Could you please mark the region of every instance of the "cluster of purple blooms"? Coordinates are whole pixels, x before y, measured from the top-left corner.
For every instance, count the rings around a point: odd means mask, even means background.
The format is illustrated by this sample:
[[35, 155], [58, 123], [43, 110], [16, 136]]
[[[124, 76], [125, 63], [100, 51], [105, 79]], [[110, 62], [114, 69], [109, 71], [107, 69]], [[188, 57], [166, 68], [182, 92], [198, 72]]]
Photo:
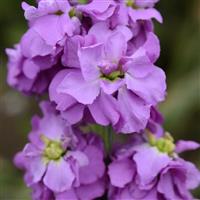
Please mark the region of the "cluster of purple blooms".
[[[153, 7], [159, 0], [37, 0], [37, 6], [31, 6], [23, 1], [22, 5], [29, 28], [15, 48], [6, 50], [9, 58], [8, 69], [8, 84], [26, 95], [44, 96], [48, 94], [48, 100], [41, 102], [40, 106], [44, 117], [35, 116], [32, 120], [32, 130], [29, 135], [29, 143], [15, 157], [15, 165], [26, 172], [24, 178], [28, 187], [32, 189], [32, 199], [37, 200], [89, 200], [106, 197], [111, 200], [180, 200], [188, 200], [193, 199], [190, 190], [200, 186], [200, 172], [193, 164], [180, 158], [178, 154], [184, 151], [198, 149], [200, 145], [191, 141], [180, 141], [175, 144], [171, 135], [165, 132], [162, 127], [163, 119], [156, 106], [165, 99], [166, 91], [166, 79], [164, 71], [155, 65], [160, 53], [160, 42], [154, 31], [153, 19], [162, 22], [161, 14]], [[112, 131], [97, 134], [90, 130], [94, 123]], [[125, 136], [124, 142], [117, 142], [118, 135]]]

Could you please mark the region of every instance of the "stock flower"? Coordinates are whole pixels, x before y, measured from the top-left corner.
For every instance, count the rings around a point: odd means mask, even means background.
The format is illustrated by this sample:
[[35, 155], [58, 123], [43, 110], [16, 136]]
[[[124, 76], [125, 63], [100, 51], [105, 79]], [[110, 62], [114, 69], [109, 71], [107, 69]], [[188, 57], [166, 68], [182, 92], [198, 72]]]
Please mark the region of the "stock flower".
[[127, 4], [124, 6], [128, 7], [127, 10], [129, 16], [133, 22], [136, 22], [138, 20], [152, 20], [150, 19], [154, 18], [161, 23], [162, 23], [162, 17], [158, 11], [156, 9], [152, 8], [157, 1], [155, 0], [151, 1], [135, 0], [137, 1], [133, 0], [124, 1], [122, 0], [122, 4]]
[[39, 57], [29, 58], [25, 57], [20, 44], [19, 44], [14, 47], [14, 49], [6, 49], [6, 52], [9, 58], [8, 69], [7, 81], [9, 85], [24, 93], [29, 94], [41, 94], [45, 92], [46, 92], [50, 82], [54, 76], [58, 71], [60, 68], [60, 66], [56, 65], [56, 59], [51, 57], [50, 55], [42, 57], [37, 56]]
[[[108, 29], [106, 23], [100, 23], [93, 26], [88, 35], [95, 37], [96, 43], [89, 46], [80, 47], [78, 51], [78, 56], [80, 64], [80, 69], [66, 69], [56, 75], [55, 79], [50, 87], [50, 99], [58, 102], [62, 102], [66, 101], [67, 96], [71, 96], [72, 101], [76, 100], [81, 108], [82, 110], [84, 108], [80, 104], [87, 106], [96, 122], [102, 125], [107, 125], [111, 122], [119, 131], [128, 133], [137, 132], [145, 128], [150, 116], [150, 107], [156, 104], [164, 99], [166, 86], [165, 81], [165, 76], [164, 72], [153, 64], [145, 48], [145, 45], [129, 56], [126, 55], [127, 49], [127, 42], [132, 36], [130, 31], [128, 28], [121, 26], [115, 30]], [[114, 114], [108, 117], [108, 111]], [[100, 107], [104, 110], [99, 110]], [[57, 96], [55, 99], [56, 93], [57, 91]], [[62, 100], [58, 98], [65, 98]], [[121, 118], [120, 122], [117, 120]]]
[[[182, 159], [176, 154], [175, 149], [176, 148], [170, 136], [166, 135], [158, 139], [152, 136], [150, 143], [142, 142], [140, 144], [127, 146], [118, 150], [112, 162], [109, 166], [108, 172], [111, 183], [109, 194], [109, 198], [114, 200], [133, 199], [165, 199], [169, 200], [180, 199], [187, 199], [185, 200], [193, 199], [190, 190], [196, 188], [200, 183], [200, 173], [196, 167], [193, 164]], [[187, 144], [187, 150], [189, 150], [189, 145], [194, 150], [194, 145]], [[123, 171], [123, 177], [119, 173]]]
[[144, 23], [149, 21], [150, 23], [152, 19], [156, 19], [158, 22], [162, 23], [162, 17], [158, 11], [154, 8], [152, 8], [153, 5], [155, 1], [147, 1], [123, 0], [119, 0], [117, 6], [117, 8], [114, 13], [111, 17], [111, 23], [114, 25], [118, 24], [125, 25], [130, 25], [134, 23], [135, 24], [138, 22], [142, 22]]
[[107, 19], [112, 16], [116, 8], [116, 4], [114, 0], [108, 0], [104, 1], [98, 0], [79, 0], [79, 2], [85, 1], [83, 2], [86, 2], [81, 5], [81, 4], [77, 6], [77, 9], [85, 14], [89, 15], [92, 19], [102, 21], [108, 20]]
[[[153, 7], [160, 0], [36, 0], [37, 6], [35, 7], [23, 2], [22, 6], [25, 17], [29, 24], [29, 28], [22, 38], [19, 44], [12, 49], [7, 49], [6, 52], [9, 58], [8, 69], [8, 84], [26, 94], [43, 94], [48, 91], [50, 102], [41, 102], [43, 117], [34, 116], [32, 120], [32, 130], [29, 135], [29, 143], [15, 157], [15, 165], [26, 172], [24, 178], [27, 185], [32, 191], [32, 200], [92, 200], [103, 196], [108, 190], [108, 198], [114, 200], [150, 199], [167, 200], [189, 200], [193, 198], [189, 190], [196, 188], [200, 183], [200, 172], [193, 164], [180, 158], [178, 154], [188, 150], [193, 150], [199, 148], [199, 144], [192, 141], [180, 141], [175, 145], [173, 139], [169, 134], [165, 134], [162, 127], [163, 119], [157, 108], [158, 103], [164, 100], [166, 91], [165, 73], [154, 64], [160, 56], [160, 45], [158, 37], [154, 33], [153, 18], [162, 24], [162, 15]], [[89, 123], [96, 123], [103, 126], [111, 125], [116, 132], [129, 133], [130, 141], [124, 146], [116, 145], [113, 157], [105, 157], [104, 147], [108, 148], [110, 140], [104, 137], [105, 145], [97, 134], [83, 133], [78, 127]], [[112, 162], [108, 164], [107, 174], [104, 160]], [[106, 136], [111, 138], [111, 134]], [[108, 186], [108, 176], [110, 181]]]
[[[103, 158], [104, 158], [102, 141], [97, 136], [88, 134], [87, 136], [82, 135], [79, 131], [73, 130], [64, 122], [49, 103], [45, 102], [41, 104], [44, 115], [44, 118], [34, 117], [32, 123], [33, 128], [29, 136], [30, 142], [25, 146], [24, 150], [17, 155], [15, 159], [15, 162], [18, 167], [22, 168], [26, 171], [25, 180], [28, 186], [34, 189], [37, 187], [41, 190], [37, 191], [40, 195], [40, 191], [46, 188], [56, 195], [60, 195], [64, 192], [67, 195], [72, 193], [80, 199], [85, 199], [80, 196], [80, 192], [87, 197], [89, 188], [93, 188], [93, 195], [90, 199], [103, 195], [104, 191], [104, 174], [105, 168]], [[39, 187], [41, 183], [44, 187]], [[35, 196], [36, 192], [34, 192]]]
[[25, 17], [29, 22], [31, 28], [44, 40], [47, 45], [54, 46], [66, 36], [66, 35], [71, 37], [74, 34], [79, 32], [80, 23], [78, 18], [74, 16], [70, 16], [70, 11], [72, 11], [72, 8], [69, 3], [68, 0], [40, 0], [38, 3], [38, 7], [31, 6], [23, 1], [22, 6], [25, 11]]

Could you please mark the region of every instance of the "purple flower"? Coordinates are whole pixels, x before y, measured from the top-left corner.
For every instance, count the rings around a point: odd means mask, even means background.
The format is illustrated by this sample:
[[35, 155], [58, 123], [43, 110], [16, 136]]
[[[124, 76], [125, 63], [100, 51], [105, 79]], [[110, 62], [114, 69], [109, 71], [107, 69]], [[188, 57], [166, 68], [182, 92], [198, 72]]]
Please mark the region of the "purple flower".
[[[69, 107], [69, 103], [66, 103], [66, 99], [71, 96], [70, 102], [74, 102], [70, 105], [77, 105], [74, 100], [78, 101], [79, 109], [83, 110], [83, 105], [87, 105], [87, 106], [96, 122], [102, 125], [107, 125], [110, 123], [119, 131], [127, 133], [137, 132], [145, 128], [150, 116], [150, 109], [152, 105], [155, 105], [159, 102], [164, 100], [166, 87], [165, 80], [165, 74], [161, 69], [153, 65], [151, 61], [151, 56], [148, 55], [148, 50], [145, 49], [145, 45], [129, 56], [126, 55], [127, 49], [127, 42], [133, 36], [127, 27], [121, 26], [112, 31], [107, 27], [106, 23], [98, 23], [92, 27], [88, 34], [90, 36], [94, 36], [96, 43], [89, 46], [79, 47], [78, 54], [80, 65], [80, 69], [68, 69], [57, 74], [50, 87], [50, 99], [54, 101], [58, 104], [65, 103], [65, 109], [61, 109], [62, 111]], [[112, 112], [112, 115], [108, 114]]]
[[[148, 199], [169, 200], [192, 200], [191, 190], [197, 187], [200, 183], [200, 172], [193, 164], [180, 158], [178, 154], [188, 150], [193, 150], [199, 148], [200, 144], [192, 141], [179, 141], [175, 145], [173, 139], [169, 133], [165, 133], [162, 127], [163, 119], [156, 106], [165, 99], [166, 91], [166, 78], [163, 70], [154, 65], [160, 55], [160, 45], [158, 37], [154, 33], [153, 18], [162, 24], [162, 16], [154, 7], [158, 0], [36, 0], [37, 6], [35, 7], [23, 2], [22, 5], [29, 28], [15, 48], [6, 50], [9, 58], [8, 69], [8, 84], [26, 94], [43, 94], [48, 91], [50, 101], [44, 101], [40, 105], [44, 117], [35, 116], [32, 120], [32, 129], [29, 135], [29, 143], [15, 157], [14, 161], [16, 166], [25, 172], [24, 180], [26, 184], [32, 191], [32, 200], [92, 200], [103, 196], [107, 190], [109, 199], [116, 200]], [[106, 126], [112, 125], [114, 132], [132, 134], [128, 136], [129, 141], [126, 145], [118, 144], [117, 138], [112, 157], [109, 151], [107, 156], [105, 156], [104, 148], [111, 150], [111, 135], [98, 134], [104, 137], [105, 145], [97, 134], [83, 133], [84, 127], [91, 123]], [[105, 160], [108, 164], [108, 169], [106, 174]], [[127, 136], [122, 136], [126, 141]], [[90, 126], [86, 128], [94, 128]]]
[[[86, 3], [82, 5], [78, 5], [77, 7], [77, 11], [78, 10], [89, 16], [95, 21], [104, 21], [108, 19], [108, 18], [112, 16], [116, 8], [116, 4], [114, 0], [108, 0], [104, 1], [98, 0], [94, 0], [88, 1], [90, 0], [84, 0], [85, 1]], [[78, 0], [80, 1], [78, 2], [84, 1], [82, 0]]]
[[46, 43], [39, 33], [32, 28], [30, 28], [22, 37], [20, 43], [16, 45], [14, 49], [7, 49], [6, 52], [9, 58], [8, 69], [8, 81], [9, 85], [27, 94], [42, 94], [47, 91], [49, 84], [51, 80], [55, 75], [62, 67], [59, 60], [62, 52], [65, 40], [64, 41], [60, 41], [54, 46]]
[[29, 58], [24, 56], [24, 51], [22, 51], [22, 49], [21, 45], [16, 45], [14, 49], [6, 49], [6, 52], [9, 58], [8, 69], [7, 81], [9, 85], [15, 88], [24, 93], [29, 94], [41, 94], [47, 91], [48, 86], [53, 77], [58, 71], [61, 67], [56, 65], [56, 56], [54, 57], [50, 56], [52, 55], [42, 56], [37, 56], [33, 58]]
[[[57, 195], [61, 193], [70, 193], [72, 192], [79, 197], [81, 192], [87, 196], [88, 187], [98, 190], [92, 194], [95, 198], [104, 194], [104, 173], [105, 171], [103, 147], [102, 141], [97, 136], [88, 134], [89, 135], [82, 135], [79, 131], [75, 130], [68, 126], [66, 124], [60, 117], [49, 103], [45, 102], [41, 104], [44, 115], [44, 118], [34, 117], [32, 121], [32, 130], [29, 136], [30, 143], [25, 146], [24, 150], [17, 155], [15, 159], [16, 165], [26, 171], [25, 180], [28, 186], [32, 188], [40, 184]], [[42, 193], [37, 190], [38, 194]], [[40, 188], [40, 190], [44, 190]]]
[[[184, 199], [188, 200], [193, 198], [189, 190], [194, 189], [200, 184], [200, 173], [196, 167], [193, 164], [182, 159], [175, 153], [175, 147], [169, 135], [165, 135], [164, 137], [157, 139], [150, 139], [150, 144], [144, 141], [136, 144], [127, 145], [118, 150], [113, 158], [112, 162], [109, 166], [108, 172], [111, 184], [109, 192], [109, 198], [114, 200], [133, 199], [160, 199], [167, 199], [171, 200], [178, 199]], [[120, 175], [123, 170], [123, 176]]]
[[141, 22], [146, 22], [149, 21], [150, 23], [153, 18], [157, 20], [158, 22], [162, 23], [162, 17], [158, 11], [156, 9], [152, 8], [154, 4], [157, 1], [149, 1], [137, 0], [139, 1], [129, 0], [125, 1], [123, 0], [119, 0], [117, 6], [117, 7], [114, 13], [111, 17], [111, 23], [114, 25], [118, 24], [125, 25], [131, 25], [132, 23]]
[[93, 44], [95, 44], [96, 40], [95, 39], [92, 35], [89, 35], [83, 36], [78, 35], [67, 39], [64, 46], [64, 51], [62, 57], [62, 63], [65, 67], [76, 68], [80, 68], [80, 64], [78, 55], [78, 51], [81, 45], [82, 46], [89, 46]]
[[54, 46], [66, 36], [71, 36], [77, 33], [79, 33], [80, 23], [79, 19], [78, 18], [74, 16], [70, 16], [70, 12], [73, 8], [69, 4], [68, 0], [61, 0], [63, 1], [55, 0], [40, 0], [38, 3], [38, 8], [31, 6], [24, 2], [23, 1], [22, 6], [25, 11], [25, 18], [29, 21], [30, 25], [31, 28], [44, 40], [47, 45]]

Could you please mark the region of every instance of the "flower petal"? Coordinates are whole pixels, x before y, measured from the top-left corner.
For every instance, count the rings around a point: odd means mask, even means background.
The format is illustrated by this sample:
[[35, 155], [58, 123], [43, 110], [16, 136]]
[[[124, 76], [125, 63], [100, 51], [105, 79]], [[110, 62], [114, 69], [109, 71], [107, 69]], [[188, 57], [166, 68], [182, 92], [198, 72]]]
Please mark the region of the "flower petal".
[[171, 159], [167, 154], [161, 153], [154, 147], [144, 146], [146, 145], [142, 146], [138, 149], [136, 154], [133, 157], [134, 161], [136, 162], [137, 170], [139, 177], [140, 184], [143, 186], [147, 185], [151, 182], [153, 181], [153, 180], [161, 171], [163, 169], [170, 163]]
[[101, 87], [105, 93], [110, 95], [114, 93], [121, 87], [125, 84], [125, 81], [123, 79], [119, 79], [112, 81], [102, 79], [100, 83], [101, 85]]
[[122, 125], [120, 124], [117, 126], [116, 127], [118, 132], [128, 133], [139, 132], [145, 128], [150, 117], [150, 106], [145, 104], [144, 101], [130, 91], [126, 90], [128, 89], [122, 88], [124, 89], [120, 89], [118, 95], [118, 101], [119, 105], [120, 113], [122, 117]]
[[103, 56], [103, 45], [101, 44], [97, 44], [92, 46], [87, 47], [83, 47], [79, 49], [78, 53], [81, 69], [84, 79], [88, 81], [92, 81], [98, 79], [100, 76], [100, 72], [98, 68], [98, 63], [102, 60]]
[[61, 112], [62, 117], [70, 124], [72, 125], [78, 123], [83, 118], [85, 106], [81, 104], [77, 103], [72, 106], [66, 109], [66, 110]]
[[95, 199], [99, 197], [102, 197], [105, 191], [105, 181], [103, 180], [98, 180], [97, 182], [90, 184], [85, 185], [81, 185], [76, 191], [78, 196], [80, 200], [91, 200]]
[[27, 57], [32, 58], [39, 55], [40, 56], [45, 56], [49, 54], [53, 51], [53, 47], [45, 43], [45, 42], [37, 32], [32, 28], [30, 28], [23, 36], [21, 42], [21, 48], [23, 55]]
[[73, 189], [69, 189], [71, 190], [68, 190], [62, 193], [59, 193], [55, 194], [56, 200], [79, 200], [79, 199], [76, 194], [76, 191]]
[[97, 148], [95, 146], [89, 145], [89, 147], [88, 145], [84, 151], [84, 153], [88, 156], [89, 160], [89, 165], [85, 166], [80, 168], [80, 183], [84, 184], [88, 184], [92, 183], [96, 181], [100, 178], [103, 177], [105, 171], [105, 167], [103, 159], [103, 153]]
[[37, 75], [40, 71], [40, 70], [39, 66], [35, 64], [32, 60], [26, 59], [28, 60], [25, 60], [23, 67], [23, 71], [26, 77], [30, 79], [35, 79]]
[[[130, 63], [129, 62], [130, 65], [128, 72], [125, 77], [127, 86], [128, 90], [129, 89], [139, 96], [139, 97], [143, 98], [146, 102], [154, 105], [164, 100], [165, 99], [166, 89], [166, 78], [165, 74], [163, 70], [149, 63], [149, 67], [147, 62], [140, 65], [135, 64], [137, 63], [132, 63], [132, 67]], [[142, 77], [142, 73], [145, 74], [145, 70], [147, 70], [147, 72], [146, 76]]]
[[158, 22], [162, 23], [163, 21], [162, 17], [159, 12], [155, 9], [153, 8], [145, 9], [141, 9], [137, 10], [130, 8], [129, 10], [129, 14], [130, 18], [134, 21], [132, 22], [136, 22], [138, 20], [149, 20], [153, 18], [157, 20]]
[[[73, 24], [68, 15], [69, 14], [64, 14], [60, 16], [54, 15], [48, 15], [40, 17], [39, 19], [35, 21], [34, 25], [32, 26], [35, 31], [39, 34], [48, 45], [54, 46], [61, 40], [62, 40], [66, 33], [67, 34], [70, 36], [72, 36], [74, 29], [74, 28]], [[51, 24], [51, 26], [48, 25]]]
[[94, 17], [99, 20], [105, 21], [108, 18], [113, 14], [115, 9], [114, 2], [111, 0], [101, 1], [97, 0], [94, 0], [90, 3], [85, 5], [81, 5], [77, 6], [77, 9], [88, 14], [93, 16]]
[[109, 24], [105, 22], [99, 22], [95, 24], [91, 27], [91, 28], [88, 33], [88, 35], [91, 35], [95, 37], [96, 41], [96, 43], [105, 43], [110, 35], [112, 34], [112, 32], [109, 28]]
[[[109, 166], [108, 172], [110, 179], [112, 185], [116, 187], [122, 188], [127, 184], [131, 182], [135, 173], [135, 167], [134, 162], [128, 159], [125, 159], [121, 160], [112, 162]], [[121, 173], [123, 173], [123, 176], [121, 176]]]
[[88, 82], [85, 81], [82, 76], [80, 71], [76, 71], [74, 70], [67, 74], [66, 76], [58, 87], [57, 91], [61, 93], [68, 94], [75, 98], [77, 101], [83, 104], [89, 104], [93, 103], [93, 102], [99, 94], [100, 90], [100, 88], [99, 84], [97, 80]]
[[200, 148], [200, 144], [196, 142], [192, 141], [187, 141], [181, 140], [177, 142], [176, 147], [176, 152], [179, 153], [180, 153], [191, 150], [195, 150], [199, 148]]
[[62, 63], [64, 66], [76, 68], [80, 68], [80, 65], [78, 55], [78, 49], [80, 45], [82, 38], [79, 36], [75, 36], [73, 37], [68, 39], [66, 42], [64, 49], [64, 53], [62, 57]]
[[74, 124], [78, 122], [82, 119], [85, 106], [79, 103], [71, 96], [67, 94], [61, 93], [58, 92], [58, 86], [69, 72], [68, 70], [61, 70], [60, 72], [56, 74], [49, 87], [49, 94], [50, 100], [56, 103], [57, 104], [56, 109], [60, 111], [63, 118], [70, 124]]
[[41, 118], [40, 127], [40, 129], [39, 130], [41, 135], [43, 134], [48, 138], [52, 140], [54, 140], [59, 141], [64, 133], [65, 123], [60, 116], [57, 116], [52, 114], [52, 115], [45, 116], [42, 120]]
[[158, 184], [158, 191], [162, 194], [163, 194], [166, 199], [173, 199], [180, 200], [183, 199], [179, 197], [179, 196], [176, 192], [174, 188], [173, 178], [171, 174], [169, 173], [167, 173], [162, 175]]
[[62, 159], [61, 160], [56, 162], [52, 161], [48, 164], [48, 166], [47, 171], [44, 177], [44, 184], [53, 191], [56, 192], [63, 192], [70, 189], [75, 178], [75, 177], [70, 166], [67, 162]]
[[110, 123], [114, 125], [117, 123], [120, 117], [117, 107], [117, 102], [114, 97], [113, 97], [110, 95], [108, 95], [103, 92], [101, 92], [100, 96], [90, 105], [88, 107], [91, 113], [91, 114], [97, 123], [98, 123], [105, 126], [109, 125]]
[[88, 157], [82, 152], [80, 151], [69, 151], [66, 156], [66, 158], [67, 158], [72, 156], [78, 163], [80, 167], [88, 165], [89, 163]]
[[43, 161], [41, 156], [37, 156], [39, 157], [32, 157], [27, 160], [28, 164], [28, 169], [30, 174], [32, 178], [31, 185], [32, 183], [36, 183], [40, 182], [46, 170], [46, 165]]
[[67, 94], [61, 93], [58, 92], [58, 87], [63, 80], [67, 75], [69, 72], [69, 70], [61, 70], [56, 74], [51, 82], [50, 86], [49, 87], [49, 97], [51, 101], [56, 103], [57, 105], [56, 109], [57, 108], [59, 110], [64, 111], [68, 108], [76, 103], [76, 100], [74, 98]]
[[111, 61], [117, 64], [123, 55], [125, 55], [127, 47], [127, 44], [124, 36], [121, 32], [117, 32], [113, 34], [108, 38], [108, 39], [105, 45], [105, 51], [107, 60]]
[[184, 161], [185, 166], [187, 170], [186, 177], [187, 175], [186, 183], [186, 187], [190, 190], [197, 188], [199, 185], [200, 187], [200, 172], [194, 164], [190, 162]]
[[158, 38], [154, 33], [150, 32], [147, 35], [147, 37], [146, 42], [145, 42], [143, 47], [145, 48], [143, 49], [146, 49], [148, 55], [152, 63], [156, 63], [154, 62], [159, 58], [160, 54], [160, 43]]

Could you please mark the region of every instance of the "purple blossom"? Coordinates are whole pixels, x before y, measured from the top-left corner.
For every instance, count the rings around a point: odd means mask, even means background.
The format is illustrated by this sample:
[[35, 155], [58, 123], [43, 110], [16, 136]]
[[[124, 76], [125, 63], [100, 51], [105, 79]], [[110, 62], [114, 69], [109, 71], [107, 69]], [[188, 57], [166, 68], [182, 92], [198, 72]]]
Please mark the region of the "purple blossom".
[[38, 3], [38, 7], [31, 6], [24, 2], [23, 1], [22, 6], [25, 11], [25, 18], [29, 21], [30, 25], [31, 28], [44, 40], [47, 45], [54, 46], [66, 36], [71, 36], [77, 33], [79, 33], [80, 29], [80, 23], [78, 18], [74, 16], [70, 16], [70, 12], [72, 8], [69, 3], [68, 0], [61, 0], [63, 1], [55, 0], [40, 0]]
[[46, 92], [50, 82], [54, 76], [58, 71], [60, 68], [60, 66], [56, 65], [56, 57], [52, 57], [51, 55], [41, 56], [37, 56], [33, 58], [29, 58], [24, 56], [24, 51], [22, 51], [22, 49], [21, 45], [16, 45], [14, 49], [6, 49], [6, 52], [9, 58], [8, 69], [7, 81], [9, 85], [15, 88], [24, 93], [29, 94], [41, 94], [45, 92]]
[[[27, 186], [32, 189], [32, 200], [92, 200], [103, 196], [108, 190], [108, 198], [114, 200], [144, 199], [173, 200], [192, 200], [191, 190], [197, 187], [200, 183], [200, 172], [193, 164], [180, 158], [178, 154], [188, 150], [194, 150], [200, 147], [198, 143], [191, 141], [179, 141], [175, 144], [170, 134], [164, 132], [162, 125], [164, 119], [157, 109], [157, 105], [165, 99], [166, 91], [166, 79], [164, 71], [155, 64], [160, 55], [160, 45], [158, 37], [154, 33], [153, 18], [162, 24], [162, 16], [154, 7], [159, 0], [37, 0], [36, 8], [24, 2], [21, 4], [30, 28], [22, 37], [20, 43], [13, 48], [5, 50], [9, 58], [8, 69], [8, 81], [9, 85], [26, 94], [43, 94], [48, 91], [50, 101], [42, 102], [40, 106], [44, 117], [35, 116], [32, 120], [32, 129], [29, 135], [29, 143], [15, 157], [15, 165], [26, 172], [24, 178]], [[112, 133], [99, 133], [104, 139], [105, 145], [97, 134], [83, 133], [84, 128], [90, 123], [112, 127], [116, 133], [129, 133], [130, 135], [120, 137], [130, 140], [125, 145], [112, 141]], [[106, 156], [104, 148], [109, 149], [110, 145], [114, 146], [112, 156], [110, 151]], [[106, 174], [106, 162], [109, 169]]]
[[[126, 55], [127, 49], [127, 42], [132, 37], [132, 33], [127, 27], [121, 26], [114, 30], [110, 30], [105, 23], [98, 23], [92, 27], [87, 36], [93, 37], [96, 42], [94, 45], [80, 47], [78, 51], [78, 56], [80, 65], [80, 69], [73, 69], [60, 72], [55, 78], [50, 88], [50, 99], [54, 101], [58, 104], [61, 102], [65, 102], [69, 95], [73, 101], [72, 105], [75, 105], [74, 98], [77, 102], [83, 113], [83, 108], [82, 104], [87, 106], [96, 122], [102, 125], [107, 125], [110, 123], [120, 131], [126, 133], [137, 132], [145, 128], [150, 116], [150, 107], [164, 100], [166, 86], [165, 81], [165, 74], [161, 69], [153, 65], [151, 61], [152, 55], [149, 55], [145, 45], [129, 56]], [[106, 111], [113, 112], [113, 115], [109, 117]], [[100, 106], [105, 108], [99, 111]], [[122, 120], [119, 122], [119, 118]]]
[[105, 186], [104, 181], [104, 176], [105, 168], [103, 158], [104, 158], [103, 147], [101, 140], [97, 136], [88, 134], [84, 136], [79, 131], [75, 130], [68, 126], [66, 124], [55, 111], [53, 107], [48, 103], [44, 102], [41, 106], [44, 114], [44, 118], [34, 117], [32, 121], [32, 130], [29, 136], [30, 143], [26, 145], [23, 151], [18, 154], [15, 159], [15, 162], [17, 166], [25, 170], [25, 180], [28, 187], [35, 188], [41, 184], [45, 187], [40, 188], [41, 192], [38, 194], [43, 194], [43, 190], [52, 191], [55, 195], [59, 195], [64, 192], [64, 195], [72, 192], [79, 198], [81, 192], [87, 196], [88, 189], [87, 186], [95, 190], [91, 199], [103, 195]]
[[[187, 199], [185, 200], [193, 199], [190, 190], [196, 188], [200, 183], [200, 173], [196, 167], [193, 164], [182, 159], [174, 152], [175, 148], [171, 140], [165, 136], [165, 138], [161, 138], [154, 141], [154, 143], [150, 142], [150, 144], [144, 141], [137, 145], [133, 144], [127, 145], [118, 150], [113, 158], [112, 162], [109, 166], [108, 173], [110, 178], [111, 184], [109, 194], [109, 198], [114, 200], [115, 199], [120, 200], [127, 199], [140, 199], [144, 200], [153, 199]], [[123, 176], [119, 175], [123, 170]], [[193, 146], [190, 147], [193, 149]]]
[[137, 0], [139, 1], [129, 0], [125, 1], [123, 0], [119, 0], [117, 5], [116, 8], [115, 12], [111, 18], [111, 23], [114, 25], [118, 24], [125, 25], [129, 25], [133, 23], [142, 22], [152, 21], [150, 20], [155, 19], [159, 22], [162, 23], [162, 17], [158, 11], [156, 9], [152, 8], [155, 1], [143, 1]]
[[82, 13], [88, 15], [95, 21], [104, 21], [108, 19], [108, 18], [112, 16], [116, 8], [116, 4], [114, 0], [108, 0], [104, 1], [98, 0], [92, 0], [90, 1], [86, 0], [84, 1], [89, 2], [82, 5], [78, 5], [77, 8], [79, 11], [84, 12]]

